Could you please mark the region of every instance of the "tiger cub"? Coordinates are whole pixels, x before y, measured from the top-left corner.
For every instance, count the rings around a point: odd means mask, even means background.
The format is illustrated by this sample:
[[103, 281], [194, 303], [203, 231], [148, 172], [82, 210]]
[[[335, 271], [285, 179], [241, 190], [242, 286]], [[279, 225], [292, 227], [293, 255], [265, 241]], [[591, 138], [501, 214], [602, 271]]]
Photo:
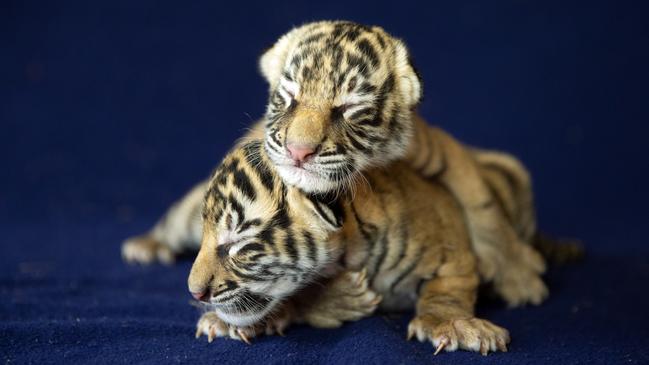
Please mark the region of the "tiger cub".
[[[260, 59], [260, 70], [269, 85], [269, 100], [265, 115], [253, 132], [262, 134], [271, 162], [284, 182], [311, 193], [333, 193], [346, 191], [369, 169], [390, 166], [395, 160], [403, 160], [423, 176], [435, 176], [459, 201], [465, 212], [472, 245], [479, 258], [479, 268], [483, 278], [494, 283], [495, 290], [512, 306], [528, 303], [538, 304], [547, 296], [547, 290], [540, 277], [545, 268], [544, 260], [514, 228], [515, 223], [502, 214], [487, 183], [482, 179], [479, 166], [468, 149], [442, 130], [430, 127], [414, 112], [423, 94], [422, 83], [411, 62], [410, 54], [404, 43], [379, 27], [340, 21], [321, 21], [300, 26], [283, 35]], [[131, 241], [124, 248], [125, 256], [136, 261], [172, 260], [178, 244], [187, 244], [178, 238], [172, 242], [156, 239], [160, 234], [154, 233]], [[200, 194], [193, 190], [173, 214], [192, 213]], [[181, 234], [194, 244], [200, 230], [192, 229]]]
[[433, 343], [437, 351], [463, 349], [486, 353], [499, 350], [505, 351], [510, 336], [506, 330], [488, 321], [474, 316], [474, 309], [480, 277], [462, 209], [450, 192], [439, 183], [427, 181], [404, 163], [396, 162], [383, 169], [375, 169], [366, 173], [364, 182], [357, 183], [352, 195], [344, 195], [308, 193], [282, 181], [262, 142], [252, 141], [236, 146], [212, 175], [204, 198], [202, 243], [188, 279], [189, 291], [211, 310], [199, 321], [198, 332], [213, 336], [230, 336], [247, 340], [246, 329], [275, 316], [286, 317], [285, 304], [300, 296], [300, 290], [316, 280], [351, 271], [365, 270], [368, 286], [381, 297], [380, 308], [387, 311], [414, 309], [416, 314], [408, 326], [408, 336]]

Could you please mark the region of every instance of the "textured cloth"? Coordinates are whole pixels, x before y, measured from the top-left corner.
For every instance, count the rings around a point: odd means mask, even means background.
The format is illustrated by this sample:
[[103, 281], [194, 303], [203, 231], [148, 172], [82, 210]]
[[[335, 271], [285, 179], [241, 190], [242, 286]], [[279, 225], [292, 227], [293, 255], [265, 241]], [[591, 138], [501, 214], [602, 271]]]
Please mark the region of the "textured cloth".
[[[318, 7], [311, 2], [230, 2], [227, 6], [214, 1], [173, 3], [155, 1], [59, 2], [4, 1], [0, 7], [0, 164], [0, 361], [7, 363], [168, 363], [172, 362], [251, 363], [389, 363], [500, 364], [649, 363], [649, 260], [646, 229], [649, 177], [646, 140], [649, 129], [649, 49], [646, 5], [590, 1], [580, 5], [563, 2], [511, 1], [429, 3], [326, 1]], [[547, 279], [552, 296], [540, 307], [507, 310], [499, 301], [480, 300], [478, 314], [510, 330], [513, 339], [509, 352], [487, 356], [464, 352], [433, 354], [432, 345], [405, 340], [409, 314], [379, 315], [330, 331], [300, 326], [288, 329], [285, 337], [256, 338], [252, 346], [231, 340], [193, 339], [198, 310], [190, 305], [186, 284], [190, 261], [172, 267], [128, 267], [118, 257], [121, 240], [146, 230], [171, 202], [208, 173], [251, 120], [263, 114], [268, 88], [255, 70], [258, 54], [292, 26], [311, 20], [337, 18], [379, 25], [407, 41], [425, 84], [425, 97], [420, 107], [422, 115], [468, 143], [513, 152], [532, 169], [542, 229], [551, 233], [582, 238], [589, 253], [582, 263], [550, 270]]]

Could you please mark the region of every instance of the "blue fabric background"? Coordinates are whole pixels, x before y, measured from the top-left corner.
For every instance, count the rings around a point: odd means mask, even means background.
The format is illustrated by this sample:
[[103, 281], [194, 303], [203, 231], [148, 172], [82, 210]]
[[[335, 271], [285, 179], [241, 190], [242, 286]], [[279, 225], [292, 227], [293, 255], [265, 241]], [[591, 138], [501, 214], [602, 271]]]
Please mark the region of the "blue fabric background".
[[[649, 171], [646, 143], [649, 126], [649, 22], [646, 2], [459, 1], [422, 4], [403, 0], [395, 2], [245, 2], [72, 1], [62, 2], [3, 1], [0, 6], [0, 361], [11, 363], [217, 362], [222, 363], [500, 363], [649, 363], [649, 249], [646, 241]], [[432, 345], [404, 341], [408, 315], [376, 316], [333, 331], [294, 327], [283, 337], [257, 339], [253, 346], [223, 339], [211, 344], [193, 339], [197, 311], [189, 305], [185, 282], [190, 262], [173, 267], [128, 267], [118, 258], [121, 239], [146, 230], [170, 203], [212, 168], [243, 129], [263, 113], [267, 89], [256, 68], [258, 54], [292, 26], [311, 20], [336, 18], [378, 24], [407, 41], [426, 84], [421, 114], [468, 143], [515, 152], [534, 174], [541, 228], [552, 233], [584, 239], [589, 255], [581, 264], [549, 271], [548, 282], [553, 296], [541, 307], [507, 310], [498, 302], [481, 301], [478, 312], [511, 330], [511, 352], [483, 357], [467, 352], [432, 356]]]

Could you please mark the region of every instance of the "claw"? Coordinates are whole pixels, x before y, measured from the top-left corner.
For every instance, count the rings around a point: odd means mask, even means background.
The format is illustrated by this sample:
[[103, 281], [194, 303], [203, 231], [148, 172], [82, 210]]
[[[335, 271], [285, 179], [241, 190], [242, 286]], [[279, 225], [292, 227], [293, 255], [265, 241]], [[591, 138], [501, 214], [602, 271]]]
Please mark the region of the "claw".
[[379, 304], [382, 300], [382, 296], [381, 295], [377, 295], [377, 296], [371, 303], [371, 305], [375, 306]]
[[212, 343], [214, 339], [216, 336], [215, 327], [213, 326], [211, 326], [208, 333], [208, 343]]
[[434, 355], [438, 355], [446, 346], [449, 342], [449, 339], [445, 337], [440, 341], [440, 343], [437, 347], [434, 353]]
[[356, 284], [359, 287], [366, 278], [367, 274], [367, 269], [365, 268], [363, 268], [358, 277]]
[[407, 339], [408, 341], [411, 340], [415, 333], [415, 330], [411, 327], [408, 328]]
[[488, 355], [488, 347], [485, 341], [481, 341], [480, 347], [480, 351], [481, 355], [486, 356]]
[[248, 338], [245, 334], [241, 329], [237, 329], [237, 333], [246, 344], [251, 345], [251, 343]]
[[201, 337], [202, 333], [202, 329], [199, 327], [198, 327], [196, 332], [195, 334], [195, 338], [197, 339]]
[[503, 340], [498, 339], [496, 342], [497, 344], [498, 349], [503, 352], [507, 352], [508, 350], [506, 345]]
[[284, 337], [285, 335], [283, 331], [280, 327], [276, 327], [276, 331], [278, 335]]

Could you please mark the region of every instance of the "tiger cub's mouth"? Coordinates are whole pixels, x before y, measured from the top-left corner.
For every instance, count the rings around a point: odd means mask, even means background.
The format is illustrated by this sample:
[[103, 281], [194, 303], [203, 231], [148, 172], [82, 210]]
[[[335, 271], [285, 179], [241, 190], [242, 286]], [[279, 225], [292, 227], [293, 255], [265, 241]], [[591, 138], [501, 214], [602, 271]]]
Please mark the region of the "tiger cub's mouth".
[[318, 165], [315, 165], [313, 169], [310, 164], [297, 167], [291, 164], [283, 164], [281, 165], [276, 165], [277, 170], [283, 181], [289, 185], [295, 186], [307, 192], [315, 192], [322, 193], [332, 191], [338, 189], [339, 185], [336, 181], [331, 179], [324, 173], [317, 170]]

